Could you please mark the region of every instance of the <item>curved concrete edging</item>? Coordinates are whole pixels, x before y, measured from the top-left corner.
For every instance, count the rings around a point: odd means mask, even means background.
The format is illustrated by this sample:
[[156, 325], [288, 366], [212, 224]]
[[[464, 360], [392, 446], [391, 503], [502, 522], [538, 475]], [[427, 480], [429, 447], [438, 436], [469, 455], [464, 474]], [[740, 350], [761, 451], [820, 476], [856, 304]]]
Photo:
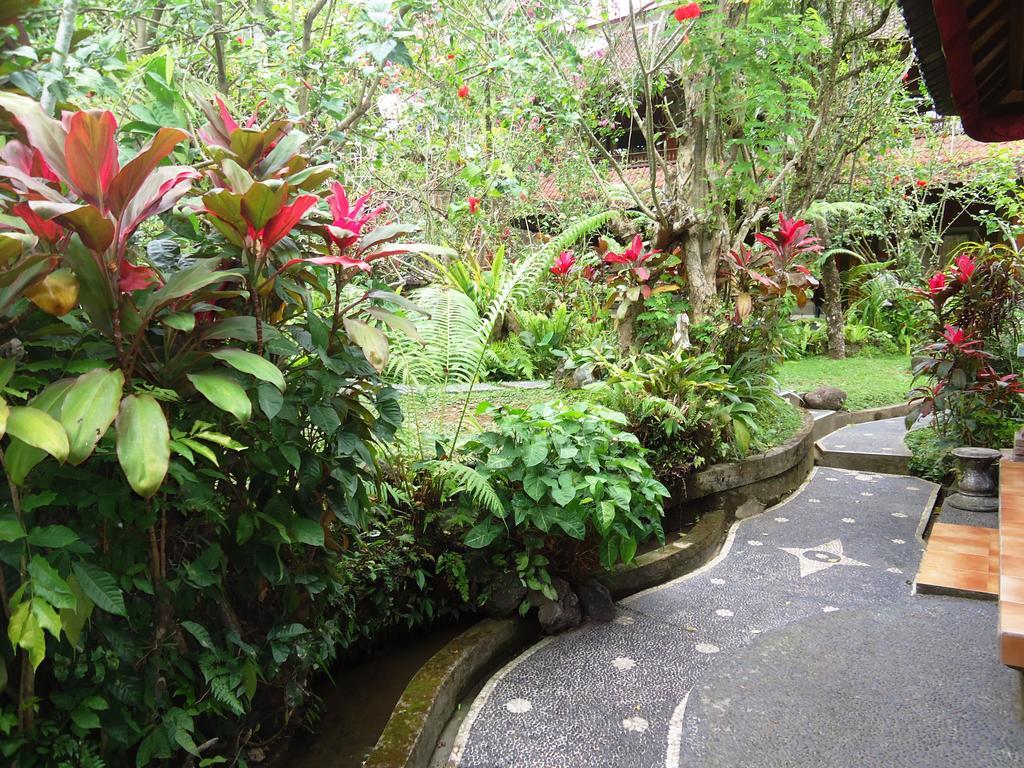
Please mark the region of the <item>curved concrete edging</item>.
[[[901, 415], [901, 406], [848, 413], [838, 412], [816, 420], [807, 412], [800, 430], [783, 445], [741, 461], [712, 467], [687, 479], [685, 501], [700, 503], [706, 512], [688, 533], [678, 534], [663, 546], [638, 556], [632, 565], [621, 567], [603, 579], [615, 599], [621, 599], [680, 577], [707, 564], [720, 552], [737, 517], [748, 517], [796, 492], [809, 478], [814, 463], [814, 443], [820, 437], [819, 424], [828, 418], [834, 430], [846, 425]], [[485, 677], [515, 658], [537, 637], [537, 630], [523, 618], [486, 619], [457, 637], [429, 660], [410, 681], [377, 743], [364, 764], [365, 768], [427, 768], [440, 736], [466, 696]], [[475, 716], [471, 708], [466, 718]]]

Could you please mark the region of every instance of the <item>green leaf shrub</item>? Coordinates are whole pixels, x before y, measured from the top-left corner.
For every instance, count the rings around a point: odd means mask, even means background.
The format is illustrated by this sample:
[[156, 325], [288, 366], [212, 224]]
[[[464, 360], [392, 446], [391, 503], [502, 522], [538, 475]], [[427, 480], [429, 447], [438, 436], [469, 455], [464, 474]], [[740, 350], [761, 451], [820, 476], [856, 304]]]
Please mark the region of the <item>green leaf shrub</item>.
[[632, 561], [640, 544], [652, 536], [663, 541], [662, 502], [669, 492], [656, 480], [644, 456], [646, 452], [635, 436], [624, 429], [627, 423], [623, 415], [589, 402], [570, 405], [550, 403], [523, 409], [482, 406], [479, 412], [493, 418], [493, 428], [471, 437], [462, 445], [462, 460], [493, 487], [501, 506], [479, 504], [479, 494], [457, 493], [458, 512], [471, 523], [463, 541], [470, 549], [485, 550], [492, 559], [515, 568], [524, 585], [552, 597], [551, 575], [578, 575], [599, 563], [605, 568]]

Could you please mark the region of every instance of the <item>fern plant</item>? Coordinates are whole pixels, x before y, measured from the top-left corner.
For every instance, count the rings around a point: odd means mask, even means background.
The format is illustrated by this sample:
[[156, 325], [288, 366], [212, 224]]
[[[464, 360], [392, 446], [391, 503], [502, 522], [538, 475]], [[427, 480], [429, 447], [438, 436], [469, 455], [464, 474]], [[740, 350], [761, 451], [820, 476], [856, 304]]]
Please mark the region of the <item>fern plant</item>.
[[396, 333], [392, 335], [393, 352], [389, 375], [411, 385], [448, 382], [474, 383], [483, 369], [485, 350], [497, 324], [522, 301], [559, 252], [588, 237], [608, 223], [614, 215], [615, 211], [606, 211], [580, 220], [544, 245], [520, 258], [511, 271], [505, 269], [505, 278], [489, 287], [494, 292], [485, 312], [481, 315], [473, 301], [459, 289], [441, 286], [429, 286], [410, 292], [409, 299], [430, 315], [426, 320], [416, 321], [417, 330], [422, 339], [421, 345]]

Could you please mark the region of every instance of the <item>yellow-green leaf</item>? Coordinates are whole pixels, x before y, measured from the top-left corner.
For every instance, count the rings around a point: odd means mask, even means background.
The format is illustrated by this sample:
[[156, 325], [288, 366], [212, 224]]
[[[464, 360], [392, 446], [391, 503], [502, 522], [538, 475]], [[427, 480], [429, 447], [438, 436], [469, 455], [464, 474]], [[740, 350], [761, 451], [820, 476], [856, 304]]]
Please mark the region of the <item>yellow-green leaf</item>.
[[22, 648], [27, 651], [33, 670], [37, 669], [45, 657], [45, 637], [37, 619], [31, 610], [31, 604], [28, 600], [18, 605], [12, 613], [8, 627], [8, 636], [13, 646]]
[[228, 348], [211, 352], [212, 356], [227, 363], [231, 367], [239, 371], [253, 376], [261, 380], [272, 384], [283, 392], [285, 388], [285, 379], [279, 368], [262, 356], [234, 348]]
[[62, 424], [45, 412], [29, 406], [10, 408], [7, 420], [7, 434], [30, 446], [40, 449], [62, 462], [69, 457], [69, 439]]
[[170, 436], [167, 421], [158, 402], [148, 394], [128, 395], [122, 400], [116, 423], [117, 451], [118, 460], [131, 488], [142, 497], [149, 498], [160, 488], [168, 470], [170, 453]]
[[94, 369], [80, 376], [66, 394], [61, 410], [60, 420], [67, 432], [70, 448], [68, 459], [73, 465], [79, 465], [89, 457], [116, 417], [123, 392], [124, 378], [121, 370]]
[[7, 421], [10, 409], [5, 401], [0, 400], [0, 438], [6, 433]]
[[203, 373], [188, 374], [187, 377], [201, 394], [217, 407], [234, 415], [240, 422], [245, 423], [251, 416], [251, 402], [244, 390], [234, 379], [225, 374], [214, 372], [201, 372]]
[[346, 318], [343, 322], [346, 331], [353, 342], [361, 348], [367, 361], [378, 371], [382, 371], [387, 364], [389, 349], [387, 337], [382, 331], [354, 318]]
[[[21, 485], [30, 470], [46, 457], [46, 452], [12, 437], [10, 445], [6, 452], [6, 462], [8, 472], [15, 485]], [[63, 398], [75, 381], [69, 378], [60, 380], [49, 385], [30, 401], [29, 405], [52, 416], [59, 416]]]

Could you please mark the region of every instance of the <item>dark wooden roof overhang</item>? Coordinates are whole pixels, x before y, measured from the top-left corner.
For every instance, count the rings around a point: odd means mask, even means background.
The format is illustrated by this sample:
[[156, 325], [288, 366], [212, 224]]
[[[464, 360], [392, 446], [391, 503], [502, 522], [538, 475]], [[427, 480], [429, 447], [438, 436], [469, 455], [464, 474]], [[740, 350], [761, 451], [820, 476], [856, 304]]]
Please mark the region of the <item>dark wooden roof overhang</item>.
[[975, 140], [993, 142], [1024, 139], [1024, 3], [1019, 0], [900, 0], [925, 82], [940, 114], [960, 114], [965, 132]]

